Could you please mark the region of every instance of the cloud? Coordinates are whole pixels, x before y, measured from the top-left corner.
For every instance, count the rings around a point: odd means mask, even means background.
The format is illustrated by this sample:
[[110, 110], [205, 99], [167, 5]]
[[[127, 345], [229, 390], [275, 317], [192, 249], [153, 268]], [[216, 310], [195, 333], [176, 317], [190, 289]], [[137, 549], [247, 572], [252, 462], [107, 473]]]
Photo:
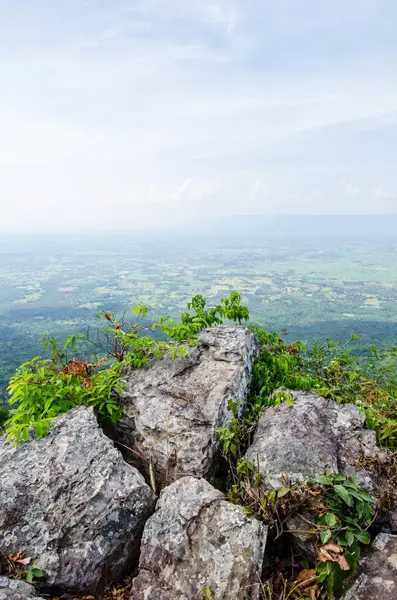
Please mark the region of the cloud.
[[209, 23], [210, 25], [223, 26], [225, 27], [228, 34], [231, 35], [235, 30], [239, 22], [240, 13], [236, 7], [224, 4], [209, 2], [207, 3], [202, 3], [199, 8], [199, 12], [203, 17], [205, 22]]
[[397, 200], [397, 192], [393, 192], [386, 189], [384, 185], [380, 183], [375, 186], [373, 190], [373, 195], [376, 200], [381, 200], [379, 201], [388, 200]]
[[15, 0], [0, 17], [0, 201], [4, 212], [3, 229], [37, 228], [45, 221], [45, 227], [75, 227], [71, 214], [78, 209], [81, 220], [99, 228], [118, 224], [111, 214], [112, 205], [125, 214], [125, 222], [169, 224], [177, 220], [193, 221], [201, 213], [224, 215], [251, 212], [371, 212], [397, 210], [394, 204], [397, 176], [394, 165], [397, 140], [397, 81], [394, 74], [397, 44], [393, 23], [397, 22], [397, 5], [390, 0], [352, 0], [347, 5], [340, 0], [326, 6], [312, 0], [245, 0], [135, 0], [69, 1], [49, 11], [47, 0]]
[[343, 182], [345, 186], [345, 188], [346, 194], [348, 198], [357, 198], [357, 197], [359, 194], [359, 188], [353, 184], [349, 182]]

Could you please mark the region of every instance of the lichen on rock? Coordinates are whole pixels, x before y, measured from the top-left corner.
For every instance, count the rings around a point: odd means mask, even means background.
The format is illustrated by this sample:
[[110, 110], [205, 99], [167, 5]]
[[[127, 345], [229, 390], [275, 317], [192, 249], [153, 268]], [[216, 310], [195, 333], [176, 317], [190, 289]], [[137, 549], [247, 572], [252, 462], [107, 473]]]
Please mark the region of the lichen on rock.
[[142, 541], [139, 575], [133, 581], [131, 600], [203, 600], [203, 588], [209, 588], [219, 600], [239, 600], [245, 598], [257, 598], [267, 534], [267, 528], [257, 520], [246, 516], [242, 508], [225, 501], [222, 493], [211, 486], [206, 480], [184, 477], [162, 490], [154, 515], [147, 522]]
[[45, 585], [51, 589], [82, 593], [95, 593], [101, 590], [107, 582], [118, 578], [138, 560], [140, 538], [146, 520], [154, 510], [155, 496], [140, 473], [133, 467], [128, 465], [99, 427], [92, 409], [76, 408], [59, 418], [48, 436], [15, 446], [4, 442], [0, 449], [0, 549], [5, 555], [23, 552], [37, 561], [37, 567], [46, 573]]

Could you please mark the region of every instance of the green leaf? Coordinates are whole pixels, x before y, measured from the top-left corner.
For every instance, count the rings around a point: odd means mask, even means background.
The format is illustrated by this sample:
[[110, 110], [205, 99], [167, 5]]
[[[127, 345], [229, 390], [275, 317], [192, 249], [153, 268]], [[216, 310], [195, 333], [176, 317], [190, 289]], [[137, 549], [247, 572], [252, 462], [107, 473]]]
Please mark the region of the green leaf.
[[355, 531], [354, 534], [355, 538], [361, 543], [364, 544], [368, 544], [371, 542], [371, 538], [370, 534], [366, 531]]
[[333, 482], [332, 478], [324, 475], [323, 476], [319, 476], [313, 479], [312, 481], [315, 483], [319, 483], [325, 485], [332, 485]]
[[346, 504], [350, 507], [353, 505], [353, 501], [349, 493], [345, 487], [342, 485], [338, 484], [333, 486], [335, 491]]
[[326, 589], [329, 597], [332, 598], [341, 591], [345, 577], [345, 572], [341, 569], [337, 563], [332, 562], [331, 565], [330, 572], [326, 579], [325, 584]]
[[45, 576], [45, 574], [41, 569], [37, 568], [32, 568], [31, 571], [32, 575], [37, 578], [41, 578]]
[[[345, 554], [346, 559], [348, 562], [353, 572], [356, 568], [360, 557], [360, 548], [359, 543], [355, 541], [353, 545], [346, 549]], [[350, 574], [349, 572], [348, 575]]]
[[349, 529], [346, 533], [345, 537], [347, 545], [350, 546], [353, 544], [355, 539], [353, 534]]
[[332, 535], [332, 534], [331, 530], [328, 529], [326, 530], [321, 531], [320, 536], [322, 544], [326, 544], [330, 539]]
[[337, 521], [336, 516], [332, 513], [326, 513], [325, 518], [326, 523], [329, 527], [333, 527], [335, 526]]
[[326, 578], [330, 575], [332, 568], [332, 562], [328, 561], [324, 563], [319, 563], [317, 566], [318, 581], [321, 582], [325, 581]]
[[283, 488], [278, 489], [277, 494], [278, 498], [281, 498], [287, 495], [291, 490], [292, 489], [285, 487], [281, 487]]

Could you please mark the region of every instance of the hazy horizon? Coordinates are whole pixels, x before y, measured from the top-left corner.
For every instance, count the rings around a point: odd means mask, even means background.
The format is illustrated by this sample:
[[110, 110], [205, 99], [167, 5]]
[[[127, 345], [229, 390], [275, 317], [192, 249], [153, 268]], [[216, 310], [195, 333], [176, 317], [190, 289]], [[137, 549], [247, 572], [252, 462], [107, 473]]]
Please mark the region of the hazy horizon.
[[282, 240], [285, 236], [317, 238], [321, 237], [325, 241], [341, 237], [347, 240], [362, 238], [382, 241], [382, 237], [397, 239], [397, 213], [381, 214], [326, 214], [322, 215], [305, 213], [300, 214], [268, 215], [249, 214], [229, 215], [225, 217], [172, 225], [166, 228], [156, 227], [113, 229], [65, 229], [61, 232], [56, 231], [37, 232], [33, 231], [3, 232], [0, 241], [0, 248], [3, 241], [14, 247], [15, 241], [39, 242], [69, 240], [98, 240], [102, 237], [104, 241], [116, 238], [122, 243], [134, 236], [138, 242], [169, 240], [178, 241], [187, 237], [192, 241], [202, 241], [207, 237], [212, 239], [221, 238], [232, 242], [236, 234], [245, 238], [265, 242], [267, 238]]
[[397, 146], [397, 4], [391, 0], [338, 0], [326, 6], [312, 0], [192, 0], [188, 3], [181, 0], [74, 0], [56, 4], [43, 0], [0, 0], [0, 233], [9, 235], [26, 232], [31, 234], [168, 230], [236, 215], [325, 214], [397, 214], [397, 172], [395, 168], [395, 150]]

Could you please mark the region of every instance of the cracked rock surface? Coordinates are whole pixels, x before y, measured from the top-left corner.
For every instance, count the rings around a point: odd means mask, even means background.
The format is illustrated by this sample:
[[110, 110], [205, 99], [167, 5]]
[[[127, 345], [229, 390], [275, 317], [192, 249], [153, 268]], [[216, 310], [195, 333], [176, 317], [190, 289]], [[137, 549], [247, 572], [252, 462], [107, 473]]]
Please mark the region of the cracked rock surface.
[[189, 357], [172, 360], [168, 358], [158, 361], [148, 370], [130, 370], [125, 377], [127, 387], [121, 402], [124, 414], [111, 436], [139, 452], [147, 460], [140, 466], [147, 471], [148, 460], [152, 463], [161, 487], [185, 475], [210, 478], [219, 459], [219, 443], [215, 429], [222, 426], [232, 416], [227, 406], [230, 399], [244, 402], [249, 392], [252, 376], [253, 361], [258, 352], [258, 344], [255, 336], [245, 327], [223, 326], [202, 331], [199, 337], [199, 346], [191, 349]]
[[353, 585], [343, 596], [342, 600], [395, 600], [397, 597], [397, 536], [381, 533], [376, 538], [369, 549], [363, 556], [359, 563], [358, 570], [355, 576], [357, 578]]
[[148, 521], [144, 530], [138, 576], [133, 580], [131, 600], [202, 600], [204, 587], [209, 588], [219, 600], [238, 600], [248, 598], [257, 598], [267, 533], [267, 528], [260, 522], [244, 515], [242, 508], [225, 501], [222, 493], [214, 488], [206, 480], [184, 477], [162, 490], [154, 515]]
[[0, 600], [44, 600], [37, 596], [35, 588], [27, 583], [22, 581], [13, 580], [5, 577], [0, 576]]
[[95, 593], [101, 590], [106, 582], [120, 577], [126, 568], [131, 569], [138, 560], [139, 544], [145, 522], [154, 510], [155, 496], [138, 471], [126, 463], [99, 427], [92, 409], [83, 407], [74, 409], [59, 418], [48, 436], [15, 446], [4, 441], [0, 449], [0, 550], [5, 554], [16, 554], [23, 551], [27, 557], [37, 560], [37, 566], [47, 574], [45, 585], [51, 588], [80, 593]]
[[264, 486], [270, 488], [279, 488], [283, 486], [283, 472], [291, 482], [304, 481], [329, 471], [354, 474], [366, 488], [373, 489], [373, 474], [366, 471], [359, 466], [360, 457], [375, 458], [380, 454], [376, 444], [376, 436], [374, 431], [365, 428], [365, 418], [356, 406], [349, 404], [340, 405], [315, 393], [289, 390], [293, 397], [293, 404], [282, 403], [278, 406], [264, 409], [260, 417], [252, 444], [247, 452], [247, 457], [258, 465]]

